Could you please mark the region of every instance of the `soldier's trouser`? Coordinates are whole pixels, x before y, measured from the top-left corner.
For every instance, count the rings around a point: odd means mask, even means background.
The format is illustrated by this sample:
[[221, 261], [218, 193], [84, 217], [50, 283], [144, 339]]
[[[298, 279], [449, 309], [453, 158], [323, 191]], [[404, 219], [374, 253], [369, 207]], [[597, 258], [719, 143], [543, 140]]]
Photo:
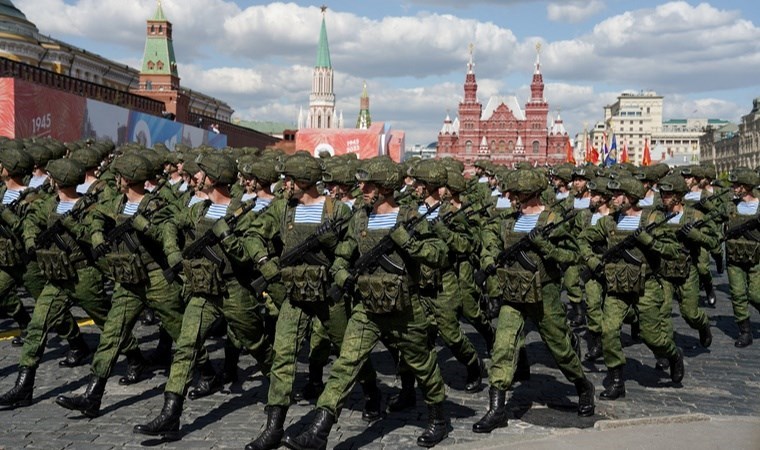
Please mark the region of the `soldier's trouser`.
[[462, 310], [462, 315], [479, 333], [483, 334], [483, 330], [490, 328], [491, 324], [480, 307], [478, 290], [474, 282], [474, 271], [472, 266], [468, 261], [464, 261], [458, 264], [458, 268], [459, 291], [461, 296]]
[[489, 371], [489, 381], [491, 386], [499, 390], [508, 390], [512, 385], [517, 362], [519, 349], [524, 346], [524, 333], [525, 319], [529, 318], [535, 323], [542, 338], [563, 374], [571, 383], [585, 378], [579, 357], [573, 350], [571, 332], [566, 320], [564, 307], [560, 299], [560, 283], [547, 283], [542, 286], [542, 301], [538, 303], [504, 303], [500, 309], [496, 334], [496, 340], [492, 354], [492, 365]]
[[603, 309], [604, 290], [603, 285], [594, 279], [590, 279], [585, 283], [586, 299], [586, 305], [587, 327], [589, 332], [600, 334], [602, 333]]
[[[289, 300], [285, 300], [281, 307], [277, 323], [274, 344], [274, 357], [270, 379], [268, 398], [268, 406], [290, 406], [292, 391], [296, 373], [296, 366], [297, 356], [306, 333], [314, 318], [320, 321], [330, 341], [341, 349], [348, 320], [348, 306], [343, 297], [337, 301], [328, 300], [318, 303], [302, 304], [294, 304]], [[371, 365], [362, 363], [362, 367], [357, 367], [361, 372], [363, 380], [370, 381], [376, 380], [376, 374]]]
[[183, 396], [192, 377], [192, 370], [202, 352], [205, 339], [211, 326], [216, 319], [223, 315], [228, 324], [228, 332], [232, 333], [234, 342], [240, 343], [242, 349], [247, 351], [257, 360], [260, 370], [264, 376], [268, 376], [271, 368], [272, 356], [271, 344], [266, 334], [264, 318], [255, 298], [250, 291], [243, 287], [235, 278], [225, 280], [226, 293], [218, 296], [209, 296], [191, 295], [184, 312], [180, 334], [175, 344], [176, 348], [165, 390]]
[[410, 303], [401, 310], [386, 314], [368, 313], [362, 303], [354, 307], [348, 322], [340, 355], [333, 365], [324, 390], [317, 402], [317, 407], [324, 409], [337, 416], [342, 408], [349, 393], [359, 374], [360, 369], [368, 359], [373, 348], [381, 341], [387, 347], [397, 348], [405, 364], [413, 372], [427, 404], [441, 403], [445, 398], [445, 388], [438, 364], [436, 352], [428, 347], [428, 324], [425, 311], [417, 298], [412, 298]]
[[710, 257], [710, 253], [705, 248], [701, 248], [699, 254], [698, 260], [696, 265], [699, 277], [703, 282], [712, 284], [712, 277], [711, 272], [709, 267]]
[[624, 366], [626, 361], [620, 338], [622, 324], [625, 318], [635, 306], [639, 313], [639, 319], [641, 331], [641, 338], [657, 358], [670, 358], [675, 356], [677, 352], [672, 333], [672, 323], [668, 325], [669, 318], [665, 319], [662, 312], [664, 299], [661, 286], [658, 280], [649, 276], [645, 283], [645, 290], [641, 296], [631, 295], [624, 296], [608, 294], [604, 301], [602, 329], [602, 342], [605, 365], [609, 368], [616, 368]]
[[[38, 262], [30, 261], [25, 268], [21, 266], [9, 267], [0, 270], [0, 310], [9, 316], [14, 318], [21, 314], [24, 307], [17, 292], [17, 288], [21, 283], [36, 301], [42, 291], [46, 282], [45, 277], [40, 273]], [[71, 312], [67, 311], [51, 326], [61, 338], [70, 339], [79, 335], [79, 328]]]
[[451, 351], [453, 356], [462, 364], [469, 365], [477, 361], [478, 355], [473, 344], [462, 331], [459, 319], [459, 315], [462, 310], [462, 306], [457, 277], [453, 271], [447, 270], [442, 275], [442, 289], [437, 296], [433, 296], [428, 299], [435, 319], [436, 328], [439, 335], [445, 344]]
[[663, 298], [664, 296], [663, 309], [664, 317], [669, 319], [672, 309], [672, 301], [675, 299], [678, 303], [680, 310], [681, 316], [692, 329], [698, 330], [703, 328], [708, 325], [709, 319], [706, 313], [699, 306], [699, 293], [700, 289], [699, 280], [699, 276], [695, 266], [692, 265], [686, 279], [663, 280]]
[[735, 320], [739, 322], [750, 319], [749, 304], [751, 304], [760, 312], [760, 263], [753, 266], [740, 266], [728, 263], [727, 270], [729, 283], [729, 287]]
[[118, 359], [120, 347], [124, 341], [128, 339], [142, 311], [146, 306], [152, 308], [161, 321], [163, 327], [175, 342], [180, 334], [184, 304], [180, 298], [180, 287], [175, 283], [168, 283], [162, 273], [161, 268], [148, 272], [148, 280], [143, 284], [133, 284], [125, 285], [115, 282], [112, 300], [112, 304], [102, 331], [99, 344], [91, 365], [91, 373], [100, 378], [105, 378], [109, 377]]
[[[69, 309], [75, 305], [81, 307], [101, 330], [102, 329], [111, 305], [104, 291], [103, 281], [101, 273], [95, 267], [86, 267], [77, 270], [77, 278], [73, 280], [47, 283], [37, 300], [27, 332], [20, 359], [19, 366], [24, 367], [36, 368], [44, 350], [48, 334], [53, 324], [60, 322], [63, 315], [69, 313]], [[122, 351], [137, 349], [137, 341], [131, 336]]]
[[581, 285], [580, 274], [582, 267], [577, 265], [571, 265], [563, 272], [563, 284], [567, 293], [567, 297], [570, 303], [581, 303], [583, 295], [583, 290]]

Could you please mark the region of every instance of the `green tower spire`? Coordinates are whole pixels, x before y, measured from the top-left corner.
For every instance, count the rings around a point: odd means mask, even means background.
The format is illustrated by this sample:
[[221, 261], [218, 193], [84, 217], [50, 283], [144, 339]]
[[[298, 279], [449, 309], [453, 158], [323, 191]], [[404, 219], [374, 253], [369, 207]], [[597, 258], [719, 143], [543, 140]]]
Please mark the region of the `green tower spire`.
[[325, 20], [325, 13], [327, 9], [326, 5], [321, 7], [323, 16], [321, 26], [320, 36], [318, 49], [317, 54], [317, 59], [315, 67], [331, 68], [331, 63], [327, 35]]
[[360, 111], [357, 120], [356, 129], [368, 129], [372, 123], [369, 108], [369, 98], [368, 94], [366, 80], [363, 85], [363, 89], [360, 100]]
[[147, 21], [147, 36], [141, 73], [153, 75], [170, 75], [176, 77], [178, 76], [172, 38], [172, 24], [166, 19], [160, 1], [157, 2], [157, 8], [153, 17]]

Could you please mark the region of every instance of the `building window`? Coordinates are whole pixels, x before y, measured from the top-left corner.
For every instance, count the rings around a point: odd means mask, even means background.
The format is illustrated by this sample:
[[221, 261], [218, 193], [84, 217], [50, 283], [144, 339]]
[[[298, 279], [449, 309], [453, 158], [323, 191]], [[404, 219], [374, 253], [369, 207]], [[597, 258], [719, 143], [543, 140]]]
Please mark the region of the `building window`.
[[490, 144], [490, 151], [496, 151], [496, 141], [494, 140], [492, 140]]
[[539, 142], [537, 141], [533, 141], [532, 146], [533, 152], [534, 154], [538, 154], [539, 152]]
[[504, 140], [500, 140], [499, 143], [499, 152], [505, 152], [506, 148], [506, 143]]
[[146, 80], [145, 89], [148, 90], [152, 90], [152, 81], [148, 80], [147, 82]]
[[513, 152], [515, 148], [515, 146], [514, 141], [512, 141], [510, 140], [507, 145], [507, 149], [511, 152]]
[[472, 141], [469, 141], [469, 140], [465, 142], [465, 152], [469, 154], [470, 153], [472, 152]]
[[162, 70], [164, 65], [162, 61], [158, 61], [157, 64], [157, 68], [158, 70]]
[[150, 34], [155, 34], [155, 26], [153, 25], [151, 25], [150, 30]]

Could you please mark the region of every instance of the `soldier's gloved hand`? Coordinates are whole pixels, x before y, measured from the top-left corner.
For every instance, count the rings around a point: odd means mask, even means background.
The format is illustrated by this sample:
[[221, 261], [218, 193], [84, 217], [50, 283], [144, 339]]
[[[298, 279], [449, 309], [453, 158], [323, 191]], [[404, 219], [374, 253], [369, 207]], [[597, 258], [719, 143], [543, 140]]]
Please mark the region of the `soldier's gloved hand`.
[[654, 241], [654, 237], [646, 231], [642, 229], [638, 229], [634, 234], [636, 240], [646, 247], [650, 247]]
[[212, 227], [212, 231], [215, 236], [221, 240], [223, 240], [231, 234], [233, 234], [229, 226], [225, 220], [217, 220]]
[[705, 238], [705, 235], [699, 229], [692, 226], [687, 234], [687, 237], [691, 240], [697, 242], [704, 242]]
[[176, 252], [172, 252], [167, 255], [167, 261], [170, 267], [174, 267], [182, 262], [183, 259], [182, 254], [180, 251], [174, 251]]
[[547, 254], [551, 252], [555, 248], [553, 244], [547, 239], [543, 235], [538, 229], [533, 229], [529, 234], [529, 238], [532, 244], [538, 249], [542, 252]]
[[400, 247], [405, 247], [409, 243], [412, 238], [410, 234], [407, 231], [405, 227], [399, 226], [389, 234], [392, 241]]
[[266, 260], [259, 265], [259, 270], [263, 277], [268, 281], [274, 279], [278, 275], [280, 270], [278, 263], [277, 258], [275, 258]]
[[93, 252], [96, 258], [102, 257], [102, 256], [106, 255], [109, 251], [109, 249], [107, 245], [103, 243], [100, 244], [94, 247]]
[[683, 236], [688, 236], [690, 233], [694, 228], [694, 222], [691, 222], [684, 224], [681, 229], [681, 231], [683, 234]]
[[132, 222], [132, 228], [138, 232], [143, 233], [149, 229], [150, 225], [150, 221], [141, 214], [134, 215]]

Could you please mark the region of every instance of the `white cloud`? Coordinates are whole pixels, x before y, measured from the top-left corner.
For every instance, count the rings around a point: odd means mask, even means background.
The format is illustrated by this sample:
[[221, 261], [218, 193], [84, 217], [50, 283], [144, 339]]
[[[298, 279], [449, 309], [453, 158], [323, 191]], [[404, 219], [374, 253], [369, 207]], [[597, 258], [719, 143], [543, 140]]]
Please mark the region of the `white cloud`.
[[578, 1], [574, 1], [550, 2], [547, 6], [547, 16], [549, 20], [557, 22], [579, 23], [595, 15], [604, 10], [605, 4], [603, 0]]

